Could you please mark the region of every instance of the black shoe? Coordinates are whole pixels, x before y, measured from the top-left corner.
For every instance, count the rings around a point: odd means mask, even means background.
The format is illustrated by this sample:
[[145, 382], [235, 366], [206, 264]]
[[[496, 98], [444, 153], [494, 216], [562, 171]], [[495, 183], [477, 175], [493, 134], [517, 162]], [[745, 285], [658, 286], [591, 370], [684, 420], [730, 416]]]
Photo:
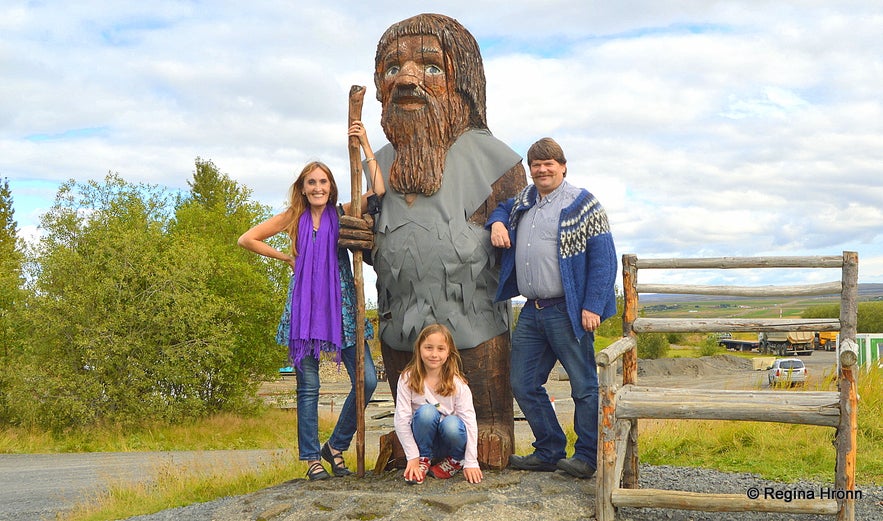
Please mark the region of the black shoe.
[[332, 454], [330, 445], [326, 442], [321, 449], [321, 457], [330, 464], [333, 474], [338, 477], [351, 475], [352, 473], [346, 466], [342, 453]]
[[557, 469], [565, 472], [571, 476], [582, 479], [591, 478], [595, 473], [595, 468], [588, 463], [575, 457], [559, 460], [557, 463]]
[[309, 466], [306, 476], [311, 480], [322, 480], [327, 479], [331, 477], [321, 464], [320, 462], [316, 462]]
[[535, 453], [527, 456], [511, 455], [509, 459], [509, 466], [514, 469], [519, 470], [547, 472], [552, 472], [556, 470], [556, 464], [554, 463], [542, 461]]

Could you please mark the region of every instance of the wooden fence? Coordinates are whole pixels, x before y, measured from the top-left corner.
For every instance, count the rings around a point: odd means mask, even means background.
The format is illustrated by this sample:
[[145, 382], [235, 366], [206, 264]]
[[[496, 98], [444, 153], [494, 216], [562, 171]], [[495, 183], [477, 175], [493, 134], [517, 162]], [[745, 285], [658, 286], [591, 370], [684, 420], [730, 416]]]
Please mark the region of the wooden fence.
[[[623, 285], [624, 291], [623, 338], [598, 353], [600, 398], [599, 419], [599, 444], [596, 481], [596, 517], [598, 521], [615, 521], [617, 507], [660, 508], [705, 511], [756, 511], [837, 515], [838, 521], [854, 521], [857, 393], [856, 386], [856, 343], [858, 255], [854, 252], [843, 252], [843, 256], [663, 259], [639, 259], [632, 254], [623, 255]], [[638, 418], [739, 420], [821, 425], [836, 428], [836, 457], [834, 489], [844, 492], [844, 499], [804, 499], [788, 501], [761, 498], [751, 499], [745, 494], [704, 494], [681, 491], [638, 488], [638, 437], [637, 422]], [[824, 392], [796, 391], [749, 391], [651, 388], [638, 386], [636, 334], [655, 332], [733, 332], [788, 331], [840, 331], [838, 391]], [[774, 297], [840, 294], [840, 319], [759, 319], [637, 318], [639, 293], [652, 293]], [[638, 284], [638, 269], [732, 269], [737, 268], [838, 268], [841, 280], [823, 284], [757, 287]]]

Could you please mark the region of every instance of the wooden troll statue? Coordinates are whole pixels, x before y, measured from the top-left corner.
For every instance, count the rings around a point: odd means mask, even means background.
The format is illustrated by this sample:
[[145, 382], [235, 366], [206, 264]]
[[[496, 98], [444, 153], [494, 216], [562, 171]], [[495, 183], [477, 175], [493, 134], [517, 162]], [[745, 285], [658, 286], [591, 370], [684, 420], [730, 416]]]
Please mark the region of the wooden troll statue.
[[[429, 323], [443, 323], [451, 332], [462, 357], [466, 377], [473, 392], [479, 430], [478, 458], [483, 467], [497, 469], [505, 467], [514, 448], [513, 402], [509, 380], [510, 304], [493, 302], [499, 281], [497, 259], [484, 225], [492, 209], [527, 186], [520, 156], [492, 135], [487, 128], [484, 69], [478, 46], [471, 34], [456, 20], [439, 14], [421, 14], [389, 26], [377, 45], [374, 80], [382, 107], [382, 127], [390, 144], [375, 153], [388, 187], [374, 226], [372, 257], [376, 275], [383, 361], [394, 397], [399, 374], [409, 360], [418, 333]], [[380, 465], [397, 460], [401, 467], [403, 458], [391, 432], [381, 440]], [[371, 241], [359, 241], [347, 233], [348, 223], [342, 222], [341, 243], [348, 247], [370, 247]]]

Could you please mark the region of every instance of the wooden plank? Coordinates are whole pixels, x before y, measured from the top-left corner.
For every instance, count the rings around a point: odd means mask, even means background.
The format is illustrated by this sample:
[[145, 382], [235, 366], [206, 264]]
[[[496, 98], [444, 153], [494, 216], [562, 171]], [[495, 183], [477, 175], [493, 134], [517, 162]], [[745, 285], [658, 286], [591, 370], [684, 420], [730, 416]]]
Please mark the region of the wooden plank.
[[779, 392], [727, 391], [694, 389], [638, 388], [631, 386], [625, 386], [616, 393], [616, 419], [694, 419], [754, 421], [803, 424], [837, 427], [840, 422], [840, 398], [837, 392]]
[[[840, 392], [840, 405], [842, 412], [835, 442], [836, 453], [835, 472], [835, 486], [836, 490], [851, 491], [855, 490], [855, 476], [857, 452], [857, 384], [855, 377], [858, 370], [858, 366], [841, 367], [839, 380]], [[838, 521], [852, 521], [854, 517], [854, 499], [848, 498], [840, 501], [840, 509], [838, 513]]]
[[631, 426], [626, 439], [626, 445], [625, 460], [622, 471], [622, 482], [621, 486], [625, 488], [639, 488], [639, 475], [638, 432], [638, 419], [627, 420]]
[[841, 281], [835, 281], [826, 283], [784, 286], [718, 286], [671, 284], [637, 284], [637, 293], [678, 294], [759, 297], [804, 296], [811, 296], [841, 294]]
[[[616, 452], [616, 462], [613, 474], [615, 479], [615, 483], [619, 483], [622, 478], [626, 461], [626, 456], [629, 439], [633, 426], [633, 422], [629, 420], [620, 419], [616, 421], [615, 428]], [[635, 488], [633, 487], [625, 487], [628, 488]]]
[[843, 264], [843, 258], [839, 256], [783, 256], [779, 257], [728, 257], [706, 258], [671, 258], [649, 259], [638, 259], [635, 266], [639, 269], [725, 269], [748, 268], [840, 268]]
[[634, 254], [627, 254], [622, 256], [623, 274], [623, 296], [624, 300], [623, 315], [623, 336], [632, 336], [631, 326], [637, 317], [638, 309], [638, 292], [636, 291], [637, 277], [637, 270], [636, 266], [637, 258]]
[[[624, 256], [623, 265], [623, 283], [625, 299], [623, 314], [623, 334], [636, 340], [636, 334], [633, 328], [638, 312], [638, 294], [636, 288], [638, 278], [637, 271], [637, 257], [633, 255], [628, 257], [628, 264]], [[632, 420], [632, 427], [626, 442], [625, 460], [622, 473], [622, 486], [629, 488], [637, 488], [639, 484], [639, 465], [638, 432], [637, 420]], [[622, 381], [624, 385], [637, 384], [637, 346], [623, 354]]]
[[636, 347], [636, 339], [633, 337], [623, 337], [596, 354], [596, 364], [600, 367], [605, 367], [615, 362], [627, 352]]
[[597, 521], [615, 521], [615, 509], [611, 500], [611, 493], [618, 485], [619, 479], [615, 472], [617, 464], [616, 437], [616, 422], [615, 418], [616, 404], [615, 382], [616, 376], [616, 364], [601, 366], [599, 373], [599, 432], [595, 487], [596, 515]]
[[616, 489], [611, 496], [614, 505], [620, 507], [682, 509], [711, 512], [763, 512], [821, 514], [835, 514], [839, 511], [837, 501], [832, 499], [794, 499], [788, 502], [781, 499], [768, 499], [761, 497], [757, 499], [749, 499], [746, 494], [709, 494], [644, 488], [646, 489]]
[[840, 331], [840, 321], [836, 319], [761, 319], [707, 318], [636, 318], [632, 330], [637, 333], [668, 332], [726, 332], [789, 331]]
[[623, 386], [618, 393], [618, 397], [625, 395], [640, 395], [645, 399], [663, 402], [670, 399], [685, 400], [695, 397], [697, 401], [721, 401], [735, 403], [741, 401], [752, 401], [756, 403], [773, 403], [781, 401], [788, 403], [801, 404], [837, 404], [839, 395], [837, 391], [792, 391], [708, 389], [655, 387], [632, 385], [634, 386]]
[[840, 333], [841, 339], [854, 339], [857, 332], [858, 294], [858, 258], [856, 252], [844, 252], [844, 266], [842, 272], [842, 280], [843, 290], [841, 295], [840, 318], [841, 326]]

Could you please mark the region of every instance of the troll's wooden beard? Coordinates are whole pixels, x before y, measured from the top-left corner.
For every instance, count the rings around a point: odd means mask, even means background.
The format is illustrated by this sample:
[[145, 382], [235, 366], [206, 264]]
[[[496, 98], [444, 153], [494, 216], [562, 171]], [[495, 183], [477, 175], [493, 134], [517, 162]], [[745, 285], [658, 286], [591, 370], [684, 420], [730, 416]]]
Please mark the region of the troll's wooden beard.
[[446, 154], [453, 143], [466, 128], [465, 108], [462, 103], [453, 102], [444, 107], [435, 97], [426, 96], [427, 103], [422, 110], [401, 110], [395, 103], [387, 102], [384, 107], [381, 123], [387, 137], [397, 152], [390, 170], [390, 184], [393, 189], [404, 194], [421, 194], [431, 197], [441, 186]]

